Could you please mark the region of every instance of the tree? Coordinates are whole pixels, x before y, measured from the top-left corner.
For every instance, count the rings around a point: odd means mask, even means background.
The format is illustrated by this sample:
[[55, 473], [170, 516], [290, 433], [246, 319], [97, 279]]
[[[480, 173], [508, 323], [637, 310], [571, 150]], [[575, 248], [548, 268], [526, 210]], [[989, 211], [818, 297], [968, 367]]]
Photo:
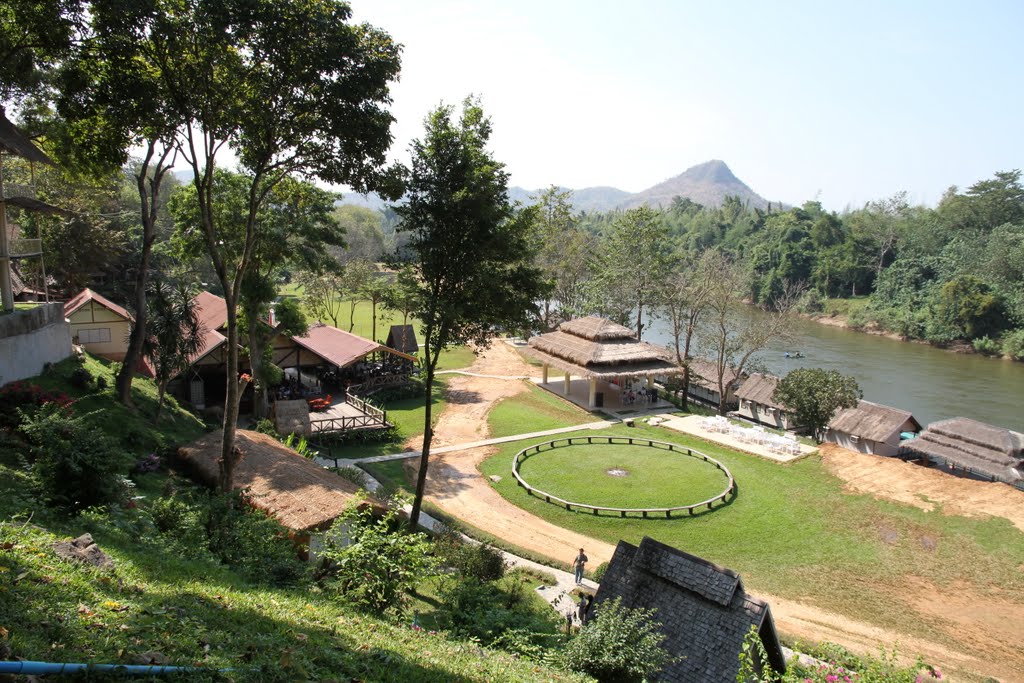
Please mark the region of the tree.
[[162, 281], [154, 281], [151, 286], [151, 295], [148, 300], [150, 316], [143, 351], [153, 368], [158, 390], [158, 405], [152, 421], [157, 423], [162, 408], [167, 385], [174, 376], [187, 368], [190, 358], [200, 350], [203, 342], [203, 331], [194, 298], [196, 293], [194, 288], [185, 284], [172, 285]]
[[668, 231], [657, 212], [645, 206], [627, 211], [615, 221], [602, 243], [596, 266], [597, 289], [599, 293], [599, 306], [619, 323], [635, 314], [635, 330], [639, 340], [645, 328], [644, 311], [655, 305], [659, 286], [670, 270], [670, 243]]
[[384, 236], [381, 226], [382, 216], [380, 212], [361, 206], [343, 204], [334, 210], [334, 216], [345, 232], [347, 248], [339, 251], [335, 256], [340, 263], [345, 264], [352, 260], [358, 260], [374, 263], [378, 262], [385, 253]]
[[719, 413], [724, 415], [727, 411], [727, 400], [728, 394], [724, 378], [733, 371], [738, 378], [747, 368], [754, 354], [764, 349], [772, 340], [786, 337], [787, 316], [801, 294], [799, 287], [787, 285], [785, 293], [767, 311], [742, 310], [741, 294], [746, 288], [745, 278], [737, 265], [724, 257], [718, 256], [713, 267], [716, 276], [709, 291], [706, 315], [699, 334], [705, 347], [711, 351], [720, 398]]
[[[251, 269], [261, 227], [258, 215], [274, 188], [290, 175], [303, 175], [365, 191], [375, 189], [391, 197], [400, 193], [396, 177], [387, 171], [385, 154], [390, 144], [389, 84], [399, 73], [399, 49], [386, 33], [370, 26], [349, 24], [350, 6], [331, 0], [229, 0], [180, 3], [167, 0], [152, 17], [149, 61], [167, 87], [179, 123], [180, 155], [192, 173], [200, 230], [227, 305], [227, 348], [221, 489], [231, 490], [236, 454], [234, 441], [242, 384], [238, 378], [239, 337], [238, 310], [242, 286]], [[226, 145], [231, 147], [249, 179], [245, 203], [238, 208], [244, 224], [241, 240], [225, 240], [218, 215], [221, 198], [214, 190], [214, 172], [219, 153]]]
[[531, 266], [526, 231], [534, 217], [531, 209], [516, 210], [507, 198], [508, 175], [486, 148], [492, 128], [477, 100], [467, 98], [458, 121], [453, 120], [453, 108], [442, 105], [426, 117], [424, 138], [412, 142], [412, 166], [408, 178], [408, 203], [396, 209], [402, 219], [400, 230], [409, 235], [408, 249], [413, 255], [403, 279], [413, 295], [413, 313], [423, 324], [423, 358], [426, 386], [423, 444], [410, 523], [416, 527], [422, 503], [433, 434], [431, 410], [434, 374], [441, 351], [450, 345], [471, 343], [485, 347], [500, 328], [521, 327], [535, 310], [542, 287], [540, 272]]
[[389, 294], [391, 287], [388, 277], [385, 273], [372, 271], [360, 290], [360, 296], [371, 305], [371, 339], [377, 342], [377, 316], [378, 306], [384, 302]]
[[303, 300], [310, 313], [321, 321], [329, 319], [334, 327], [338, 327], [347, 290], [342, 270], [338, 269], [319, 273], [302, 272], [299, 276], [298, 281], [303, 288]]
[[796, 423], [809, 429], [816, 440], [820, 441], [826, 427], [839, 408], [854, 408], [862, 397], [862, 393], [855, 378], [843, 375], [837, 371], [818, 368], [799, 368], [791, 372], [779, 382], [772, 397], [794, 414]]
[[707, 308], [715, 279], [721, 276], [718, 270], [718, 258], [715, 252], [706, 252], [697, 263], [692, 262], [688, 269], [678, 270], [667, 277], [663, 290], [659, 298], [669, 320], [677, 364], [683, 366], [684, 370], [682, 383], [681, 408], [687, 410], [690, 379], [689, 361], [691, 348], [701, 317]]
[[592, 676], [601, 683], [639, 683], [650, 679], [674, 660], [662, 646], [666, 638], [655, 618], [657, 610], [622, 607], [621, 598], [617, 597], [612, 600], [603, 602], [595, 608], [595, 617], [565, 646], [561, 659], [566, 668]]
[[531, 246], [536, 255], [536, 264], [542, 273], [549, 287], [542, 301], [541, 328], [546, 331], [555, 328], [554, 309], [562, 320], [570, 319], [582, 309], [584, 293], [583, 283], [588, 278], [590, 237], [578, 227], [571, 202], [572, 192], [551, 186], [537, 196], [538, 215], [530, 234]]
[[968, 340], [990, 335], [995, 336], [1007, 326], [1003, 302], [987, 283], [972, 275], [961, 275], [941, 285], [937, 293], [936, 316], [941, 323], [953, 331], [958, 338]]
[[6, 0], [0, 8], [0, 103], [19, 100], [26, 96], [38, 94], [45, 89], [54, 68], [68, 53], [77, 39], [81, 27], [84, 3], [80, 0], [51, 0], [47, 2], [32, 0]]

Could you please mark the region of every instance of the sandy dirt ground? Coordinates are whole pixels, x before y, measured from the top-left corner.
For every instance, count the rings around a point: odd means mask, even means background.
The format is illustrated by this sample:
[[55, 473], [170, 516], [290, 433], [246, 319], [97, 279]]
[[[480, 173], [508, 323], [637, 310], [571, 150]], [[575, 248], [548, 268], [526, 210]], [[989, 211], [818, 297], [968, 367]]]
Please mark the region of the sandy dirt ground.
[[939, 469], [924, 467], [894, 459], [877, 457], [848, 450], [832, 444], [823, 444], [820, 449], [824, 462], [829, 470], [845, 482], [845, 487], [849, 490], [912, 505], [930, 512], [940, 506], [945, 514], [973, 517], [995, 516], [1005, 518], [1024, 532], [1024, 492], [1005, 484], [978, 481], [952, 476]]
[[[889, 648], [898, 643], [901, 653], [921, 655], [947, 669], [971, 672], [971, 679], [982, 680], [979, 671], [1006, 682], [1024, 680], [1024, 657], [1017, 634], [1024, 632], [1024, 605], [977, 592], [971, 585], [937, 586], [913, 578], [896, 599], [935, 624], [961, 646], [953, 647], [892, 631], [793, 600], [761, 594], [771, 605], [778, 628], [788, 636], [807, 641], [831, 641], [863, 654], [877, 654], [880, 646]], [[532, 552], [569, 563], [578, 547], [584, 547], [593, 565], [609, 560], [615, 547], [553, 525], [510, 504], [495, 491], [479, 472], [479, 463], [494, 452], [492, 448], [479, 448], [433, 457], [428, 475], [427, 498], [444, 510], [486, 532]], [[1004, 516], [1024, 531], [1024, 494], [1010, 488], [959, 479], [908, 464], [824, 447], [821, 453], [830, 470], [845, 481], [851, 490], [877, 495], [921, 507], [940, 505], [946, 514], [987, 514]], [[523, 381], [457, 376], [449, 381], [448, 406], [437, 423], [435, 444], [447, 445], [487, 439], [486, 414], [497, 401], [525, 390]], [[479, 357], [469, 371], [489, 375], [537, 375], [537, 369], [528, 365], [508, 346], [497, 343]]]

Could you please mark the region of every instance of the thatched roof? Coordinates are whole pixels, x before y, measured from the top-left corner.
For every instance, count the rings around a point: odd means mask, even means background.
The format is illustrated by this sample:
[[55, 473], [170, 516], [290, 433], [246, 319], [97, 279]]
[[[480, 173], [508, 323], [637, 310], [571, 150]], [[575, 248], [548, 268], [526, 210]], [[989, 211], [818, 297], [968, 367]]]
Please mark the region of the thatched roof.
[[785, 407], [780, 403], [774, 400], [772, 396], [780, 380], [776, 376], [759, 373], [753, 373], [744, 381], [736, 392], [737, 399], [749, 401], [784, 411]]
[[705, 683], [711, 681], [736, 681], [745, 637], [753, 626], [764, 646], [767, 657], [776, 671], [785, 672], [786, 664], [769, 606], [766, 602], [746, 593], [739, 574], [645, 536], [637, 547], [620, 540], [600, 585], [596, 598], [598, 617], [602, 603], [620, 596], [623, 607], [657, 609], [656, 618], [665, 637], [664, 647], [668, 653], [677, 658], [658, 675], [657, 679], [682, 683]]
[[630, 330], [605, 319], [593, 316], [562, 323], [557, 331], [531, 338], [527, 348], [523, 350], [525, 354], [549, 365], [578, 376], [597, 377], [635, 376], [654, 374], [681, 374], [684, 369], [671, 362], [668, 350], [637, 340]]
[[386, 345], [391, 348], [407, 354], [414, 354], [418, 352], [419, 348], [414, 328], [412, 325], [407, 324], [405, 325], [391, 325], [386, 342]]
[[[908, 411], [861, 400], [855, 408], [840, 409], [829, 423], [829, 429], [877, 442], [883, 442], [898, 431], [919, 431], [921, 426]], [[912, 421], [913, 428], [909, 430], [902, 430], [902, 426], [909, 420]]]
[[[235, 489], [249, 489], [252, 505], [274, 515], [283, 526], [298, 531], [326, 528], [357, 496], [358, 486], [308, 460], [268, 435], [246, 430], [237, 430], [236, 444], [243, 454], [235, 468], [234, 483]], [[178, 449], [178, 456], [197, 479], [210, 486], [215, 486], [218, 481], [222, 436], [219, 430]]]
[[942, 463], [952, 464], [999, 481], [1010, 483], [1024, 479], [1024, 435], [999, 427], [962, 417], [956, 417], [930, 424], [918, 437], [903, 444], [907, 449]]

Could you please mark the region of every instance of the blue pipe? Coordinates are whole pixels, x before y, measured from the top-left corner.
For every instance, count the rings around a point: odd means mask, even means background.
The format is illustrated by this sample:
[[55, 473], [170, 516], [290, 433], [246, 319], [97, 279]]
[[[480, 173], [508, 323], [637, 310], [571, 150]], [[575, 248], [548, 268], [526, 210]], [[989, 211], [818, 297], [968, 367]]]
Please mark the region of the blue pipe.
[[0, 661], [0, 674], [13, 674], [34, 675], [57, 674], [81, 672], [113, 672], [140, 675], [203, 671], [202, 667], [193, 667], [150, 665], [99, 664], [79, 663], [59, 663], [32, 661]]

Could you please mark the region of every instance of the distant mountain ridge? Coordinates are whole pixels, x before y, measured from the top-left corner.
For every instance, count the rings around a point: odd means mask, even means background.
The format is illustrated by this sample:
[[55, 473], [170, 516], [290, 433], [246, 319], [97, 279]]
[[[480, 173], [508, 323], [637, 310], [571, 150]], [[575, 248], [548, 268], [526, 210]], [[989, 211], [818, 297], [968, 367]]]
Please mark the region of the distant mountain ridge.
[[[727, 195], [738, 196], [743, 202], [754, 208], [766, 209], [769, 202], [736, 177], [726, 163], [720, 160], [712, 160], [689, 168], [681, 174], [637, 193], [630, 193], [613, 187], [601, 186], [572, 190], [572, 201], [575, 211], [591, 213], [630, 209], [643, 205], [654, 207], [669, 207], [676, 196], [687, 198], [699, 204], [710, 207], [720, 207]], [[363, 195], [351, 193], [344, 196], [340, 203], [358, 205], [373, 209], [383, 208], [386, 203], [376, 194]], [[509, 188], [509, 198], [527, 205], [532, 203], [543, 190], [529, 190], [516, 186]]]

